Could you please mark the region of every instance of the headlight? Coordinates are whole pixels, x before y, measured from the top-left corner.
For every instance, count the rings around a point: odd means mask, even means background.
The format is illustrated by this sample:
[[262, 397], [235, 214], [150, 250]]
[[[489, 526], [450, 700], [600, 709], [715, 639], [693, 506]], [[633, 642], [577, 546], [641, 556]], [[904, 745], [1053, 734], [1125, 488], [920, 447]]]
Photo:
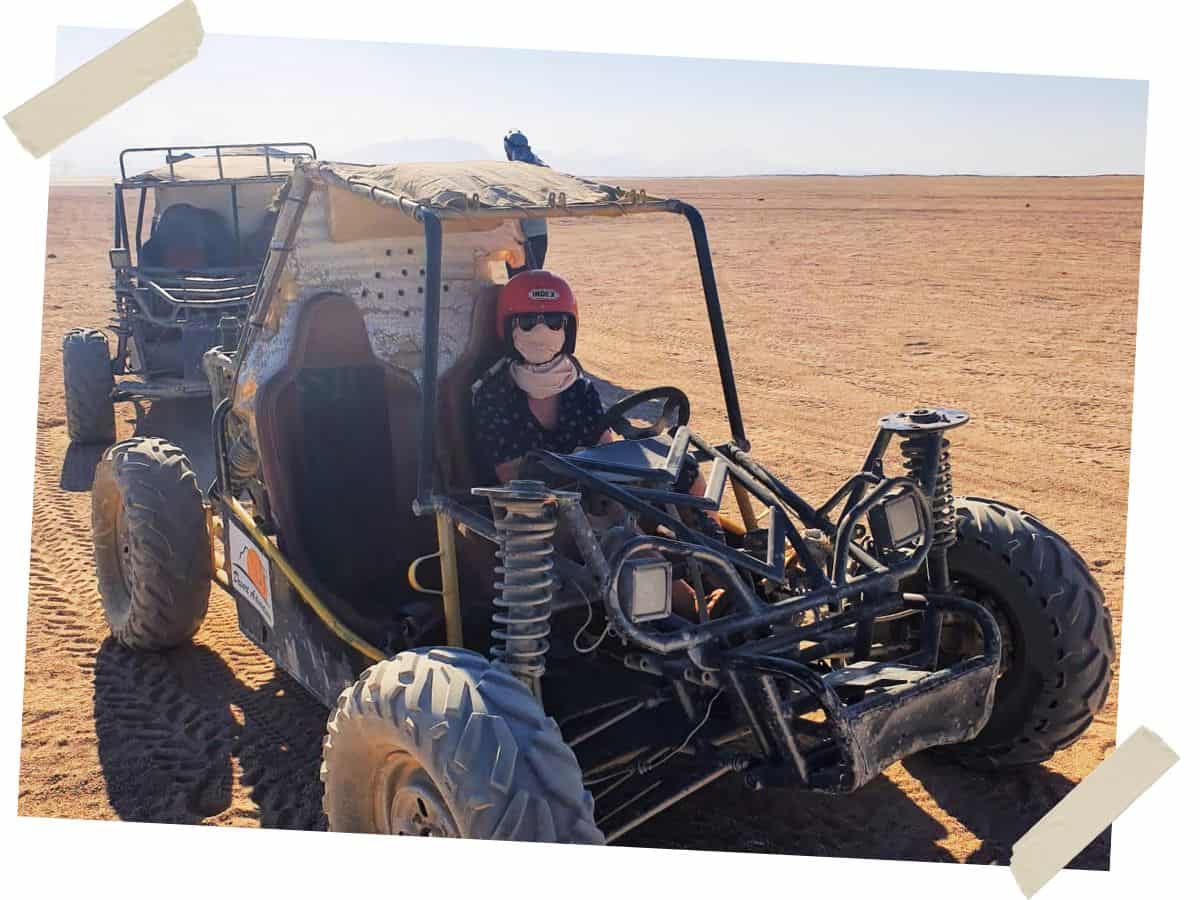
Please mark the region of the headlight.
[[899, 555], [898, 551], [915, 541], [922, 533], [922, 529], [917, 496], [912, 493], [905, 493], [870, 510], [868, 517], [877, 558], [886, 563], [891, 561]]
[[623, 564], [618, 581], [618, 599], [634, 623], [666, 618], [671, 612], [671, 596], [672, 568], [670, 562], [657, 555], [653, 556], [645, 555], [629, 559]]

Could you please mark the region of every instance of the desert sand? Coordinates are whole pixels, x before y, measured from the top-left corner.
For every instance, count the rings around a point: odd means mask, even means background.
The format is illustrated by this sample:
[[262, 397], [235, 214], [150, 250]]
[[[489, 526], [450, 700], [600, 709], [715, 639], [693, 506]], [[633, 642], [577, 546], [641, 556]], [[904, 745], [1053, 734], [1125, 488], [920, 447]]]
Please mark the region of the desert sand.
[[[707, 216], [746, 425], [756, 455], [809, 499], [820, 502], [862, 461], [879, 415], [925, 402], [961, 406], [974, 416], [953, 442], [956, 492], [994, 497], [1026, 507], [1062, 533], [1087, 560], [1106, 595], [1120, 641], [1142, 178], [763, 178], [618, 181], [694, 202]], [[19, 799], [21, 815], [323, 829], [318, 768], [326, 711], [238, 634], [232, 601], [214, 589], [208, 618], [192, 645], [163, 655], [134, 655], [108, 638], [93, 573], [88, 489], [99, 448], [68, 448], [58, 341], [67, 327], [104, 325], [110, 313], [111, 188], [55, 185], [50, 193]], [[732, 780], [720, 782], [626, 836], [625, 845], [1006, 864], [1015, 841], [1114, 747], [1116, 683], [1106, 706], [1084, 738], [1041, 767], [999, 775], [979, 775], [923, 754], [895, 765], [854, 796], [826, 797], [781, 788], [749, 793]], [[648, 216], [622, 221], [563, 221], [552, 224], [548, 265], [572, 281], [582, 306], [579, 357], [595, 372], [625, 389], [677, 384], [691, 396], [694, 426], [709, 437], [727, 434], [690, 235], [682, 219]], [[211, 475], [204, 407], [154, 408], [138, 423], [127, 403], [118, 407], [118, 438], [138, 432], [172, 437], [193, 455], [204, 484]], [[1110, 836], [1105, 831], [1074, 863], [1089, 868], [1107, 868]]]

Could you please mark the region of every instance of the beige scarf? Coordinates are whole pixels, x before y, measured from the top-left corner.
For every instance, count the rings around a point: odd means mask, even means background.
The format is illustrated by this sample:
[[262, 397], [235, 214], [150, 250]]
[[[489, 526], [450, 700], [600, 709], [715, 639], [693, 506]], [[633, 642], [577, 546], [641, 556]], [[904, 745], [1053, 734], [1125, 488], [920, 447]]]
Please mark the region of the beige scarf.
[[577, 381], [581, 373], [580, 365], [568, 354], [560, 354], [548, 362], [539, 364], [514, 361], [510, 364], [510, 374], [515, 384], [528, 395], [536, 399], [544, 399], [562, 393]]

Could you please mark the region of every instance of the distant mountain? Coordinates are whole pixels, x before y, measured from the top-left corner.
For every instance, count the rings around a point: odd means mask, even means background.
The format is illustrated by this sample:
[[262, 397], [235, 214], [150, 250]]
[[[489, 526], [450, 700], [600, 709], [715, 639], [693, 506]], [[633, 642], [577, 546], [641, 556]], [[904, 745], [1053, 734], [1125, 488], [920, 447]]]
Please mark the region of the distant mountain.
[[334, 154], [332, 158], [345, 162], [368, 164], [403, 162], [484, 160], [502, 158], [501, 150], [489, 151], [478, 143], [452, 138], [431, 138], [425, 139], [387, 141], [362, 146]]

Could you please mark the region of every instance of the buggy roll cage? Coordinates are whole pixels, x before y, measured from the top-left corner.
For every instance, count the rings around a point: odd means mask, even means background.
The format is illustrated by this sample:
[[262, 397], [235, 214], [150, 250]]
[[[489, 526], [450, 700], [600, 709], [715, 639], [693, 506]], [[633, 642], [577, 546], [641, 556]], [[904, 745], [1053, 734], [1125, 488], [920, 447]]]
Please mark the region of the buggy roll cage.
[[[113, 248], [118, 249], [134, 249], [130, 242], [124, 192], [133, 189], [140, 190], [135, 231], [137, 252], [140, 257], [147, 190], [166, 185], [229, 186], [234, 239], [240, 253], [241, 235], [237, 204], [237, 188], [238, 184], [281, 182], [292, 173], [286, 165], [301, 157], [316, 158], [315, 146], [308, 142], [257, 142], [243, 144], [170, 146], [125, 148], [120, 152], [118, 161], [121, 177], [114, 185], [114, 202], [115, 206]], [[169, 177], [165, 180], [140, 180], [144, 175], [129, 175], [126, 170], [126, 155], [165, 152]], [[198, 157], [192, 151], [211, 151], [217, 167], [217, 178], [195, 179], [182, 179], [176, 176], [175, 165]], [[231, 159], [241, 160], [248, 157], [260, 157], [264, 162], [262, 175], [227, 176], [224, 165]], [[169, 295], [164, 298], [173, 303], [193, 302], [193, 298], [182, 299]], [[284, 165], [272, 172], [272, 158]], [[237, 299], [250, 299], [240, 295]], [[231, 286], [223, 283], [217, 287]]]
[[[169, 183], [178, 181], [174, 168], [175, 164], [195, 157], [191, 150], [212, 151], [218, 167], [218, 179], [195, 180], [195, 183], [236, 183], [251, 180], [256, 176], [231, 178], [225, 178], [223, 161], [231, 157], [240, 158], [259, 156], [264, 159], [264, 175], [259, 177], [272, 180], [291, 172], [271, 172], [271, 157], [286, 161], [304, 155], [316, 160], [315, 146], [307, 142], [258, 142], [242, 144], [174, 146], [125, 148], [119, 153], [119, 165], [122, 185], [131, 181], [125, 169], [126, 154], [160, 152], [165, 152], [170, 176]], [[305, 153], [289, 152], [283, 148], [307, 148]], [[253, 153], [240, 152], [231, 154], [226, 152], [224, 159], [221, 151], [243, 151], [250, 150], [261, 151]], [[141, 182], [134, 181], [127, 186], [142, 186]]]
[[[439, 346], [443, 219], [487, 222], [518, 218], [554, 218], [622, 215], [661, 212], [683, 215], [688, 221], [694, 242], [732, 437], [731, 449], [742, 454], [749, 450], [736, 387], [706, 229], [701, 214], [695, 207], [676, 199], [649, 199], [644, 190], [621, 191], [617, 200], [569, 204], [564, 195], [551, 193], [545, 206], [481, 207], [476, 195], [462, 208], [438, 209], [409, 200], [383, 188], [351, 177], [340, 185], [383, 206], [390, 206], [415, 219], [423, 227], [425, 242], [424, 324], [421, 357], [421, 412], [414, 514], [436, 518], [448, 644], [462, 646], [454, 522], [495, 544], [498, 540], [493, 523], [465, 504], [451, 497], [434, 494], [433, 484], [437, 399], [437, 354], [428, 351]], [[216, 406], [210, 425], [218, 464], [212, 492], [278, 565], [303, 599], [331, 629], [373, 662], [382, 658], [382, 652], [344, 626], [263, 534], [251, 515], [229, 491], [224, 422], [233, 405], [227, 397]], [[245, 327], [240, 333], [235, 354], [242, 359], [251, 336], [261, 325], [279, 276], [279, 268], [270, 266], [271, 254], [288, 251], [301, 221], [296, 213], [281, 240], [272, 240]], [[312, 185], [304, 178], [299, 189], [283, 199], [300, 210], [307, 204]], [[749, 515], [749, 496], [737, 477], [733, 485], [744, 519]], [[791, 528], [798, 553], [809, 562], [809, 553]], [[849, 553], [861, 556], [860, 549], [850, 544]], [[802, 510], [811, 510], [798, 497]], [[623, 491], [636, 504], [642, 502]], [[410, 566], [410, 582], [416, 578]], [[725, 460], [730, 469], [741, 471]]]

